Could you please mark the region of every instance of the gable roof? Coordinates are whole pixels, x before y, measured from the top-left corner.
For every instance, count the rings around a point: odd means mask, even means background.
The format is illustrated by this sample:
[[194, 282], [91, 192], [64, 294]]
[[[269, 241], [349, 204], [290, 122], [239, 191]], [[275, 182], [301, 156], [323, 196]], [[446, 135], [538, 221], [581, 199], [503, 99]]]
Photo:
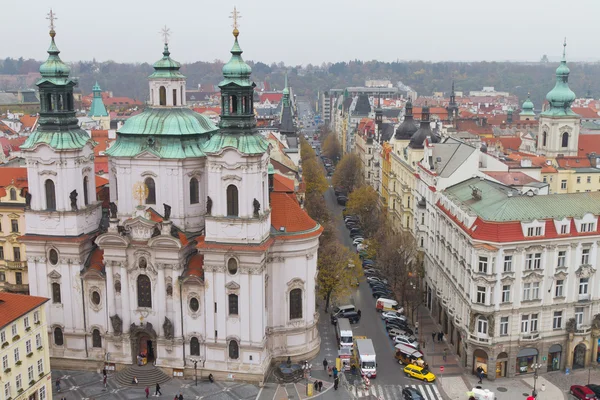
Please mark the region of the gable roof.
[[19, 318], [29, 312], [40, 306], [49, 300], [48, 298], [2, 292], [0, 292], [0, 329], [1, 329]]
[[291, 179], [279, 174], [275, 173], [273, 177], [273, 185], [274, 183], [273, 191], [276, 192], [294, 193], [294, 181]]
[[[271, 225], [277, 233], [283, 235], [303, 233], [317, 236], [321, 233], [322, 227], [311, 218], [299, 205], [294, 193], [278, 192], [270, 192], [271, 208]], [[284, 227], [284, 231], [280, 230]]]

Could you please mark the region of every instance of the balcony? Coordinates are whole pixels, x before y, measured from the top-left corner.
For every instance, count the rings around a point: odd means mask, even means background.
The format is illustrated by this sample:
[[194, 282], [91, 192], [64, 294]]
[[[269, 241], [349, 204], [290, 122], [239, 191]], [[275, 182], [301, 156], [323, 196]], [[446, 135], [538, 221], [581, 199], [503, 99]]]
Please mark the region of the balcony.
[[491, 344], [491, 338], [482, 336], [478, 336], [477, 334], [469, 333], [469, 338], [472, 342], [473, 341], [486, 344]]
[[29, 289], [28, 285], [24, 284], [14, 284], [6, 282], [4, 284], [4, 289], [6, 292], [15, 293], [28, 294], [29, 290]]
[[426, 202], [424, 198], [422, 197], [417, 203], [417, 207], [420, 208], [426, 208]]
[[26, 269], [27, 267], [27, 262], [25, 261], [9, 261], [7, 260], [6, 262], [8, 270], [9, 269], [20, 269], [18, 270]]
[[587, 335], [590, 333], [592, 329], [591, 325], [581, 325], [577, 327], [574, 333], [576, 334], [574, 335]]
[[528, 333], [522, 333], [519, 340], [521, 342], [534, 342], [540, 339], [541, 336], [539, 332], [532, 332]]
[[588, 292], [587, 294], [579, 294], [578, 297], [578, 302], [589, 302], [591, 300], [591, 296]]

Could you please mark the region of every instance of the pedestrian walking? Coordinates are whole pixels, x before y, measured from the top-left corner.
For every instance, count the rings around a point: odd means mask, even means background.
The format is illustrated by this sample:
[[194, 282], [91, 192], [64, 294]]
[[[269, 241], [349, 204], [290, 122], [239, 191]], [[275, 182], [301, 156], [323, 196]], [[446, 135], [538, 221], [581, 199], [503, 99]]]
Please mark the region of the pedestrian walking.
[[59, 392], [60, 392], [60, 378], [57, 378], [57, 379], [55, 383], [56, 391]]
[[446, 362], [447, 360], [447, 349], [444, 349], [443, 356], [443, 361]]
[[336, 376], [334, 380], [334, 390], [337, 390], [338, 388], [339, 382], [339, 378]]
[[107, 377], [105, 374], [103, 378], [103, 383], [105, 389], [107, 386]]
[[148, 386], [146, 386], [145, 391], [146, 398], [150, 397], [149, 396], [150, 391]]
[[155, 396], [163, 395], [162, 394], [160, 390], [160, 386], [159, 383], [156, 383], [155, 392]]
[[331, 377], [332, 377], [332, 372], [333, 368], [332, 367], [328, 367], [328, 376]]
[[323, 363], [324, 370], [327, 370], [328, 362], [326, 358], [324, 358]]
[[324, 382], [320, 381], [318, 383], [318, 391], [321, 392], [322, 392], [323, 383]]
[[435, 342], [435, 339], [436, 333], [434, 332], [431, 333], [432, 338], [432, 342]]
[[208, 378], [210, 383], [214, 383], [214, 379], [212, 374], [213, 373], [209, 374]]
[[104, 367], [103, 370], [103, 376], [106, 376], [107, 374], [106, 367]]
[[132, 380], [132, 384], [133, 384], [137, 385], [138, 383], [139, 382], [137, 377], [135, 375]]
[[444, 338], [444, 333], [442, 330], [440, 333], [440, 342], [442, 342]]
[[183, 400], [184, 398], [182, 392], [180, 392], [178, 399], [179, 400]]
[[336, 367], [333, 367], [333, 375], [334, 379], [336, 379], [338, 375], [338, 371]]
[[319, 381], [315, 380], [314, 385], [313, 383], [315, 394], [318, 390], [318, 382]]
[[362, 313], [361, 312], [360, 308], [357, 312], [357, 313], [360, 319]]

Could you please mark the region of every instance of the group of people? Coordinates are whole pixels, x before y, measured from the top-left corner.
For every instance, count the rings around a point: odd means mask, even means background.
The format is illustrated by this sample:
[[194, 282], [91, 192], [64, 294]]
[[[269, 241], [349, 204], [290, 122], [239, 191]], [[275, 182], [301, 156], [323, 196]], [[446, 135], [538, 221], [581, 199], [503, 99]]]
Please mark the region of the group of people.
[[[337, 390], [339, 385], [339, 379], [338, 374], [339, 372], [336, 366], [328, 368], [328, 362], [326, 358], [323, 361], [324, 370], [328, 372], [330, 377], [333, 376], [334, 380], [334, 389]], [[319, 391], [321, 391], [322, 386], [322, 382], [319, 381]]]
[[443, 341], [444, 333], [441, 331], [437, 333], [436, 332], [432, 332], [431, 334], [432, 338], [432, 341], [435, 342], [437, 336], [437, 341], [440, 342], [442, 342]]

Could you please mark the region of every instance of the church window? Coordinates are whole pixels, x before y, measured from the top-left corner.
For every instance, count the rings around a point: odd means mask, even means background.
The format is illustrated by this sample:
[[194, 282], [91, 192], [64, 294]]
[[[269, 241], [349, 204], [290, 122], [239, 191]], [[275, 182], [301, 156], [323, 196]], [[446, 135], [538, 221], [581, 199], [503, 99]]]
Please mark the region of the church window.
[[194, 297], [190, 299], [189, 305], [190, 309], [194, 312], [197, 312], [199, 309], [199, 300], [195, 297]]
[[15, 201], [17, 200], [16, 191], [14, 188], [11, 188], [10, 191], [10, 199], [11, 201]]
[[546, 146], [547, 144], [547, 132], [544, 131], [542, 135], [542, 146]]
[[230, 100], [231, 114], [237, 114], [238, 110], [237, 103], [237, 96], [233, 95], [234, 96], [231, 96]]
[[58, 346], [63, 346], [64, 342], [63, 333], [61, 328], [59, 327], [55, 327], [54, 332], [54, 344]]
[[235, 294], [230, 294], [228, 295], [229, 305], [229, 315], [238, 315], [238, 296]]
[[17, 262], [20, 261], [21, 261], [21, 257], [20, 248], [18, 247], [13, 247], [13, 260]]
[[173, 102], [173, 106], [176, 106], [177, 104], [177, 90], [175, 89], [174, 88], [172, 92]]
[[117, 280], [114, 285], [114, 289], [117, 294], [120, 294], [121, 292], [121, 282], [118, 280]]
[[156, 189], [155, 182], [153, 178], [147, 177], [144, 182], [147, 188], [147, 192], [148, 194], [146, 198], [146, 204], [152, 204], [152, 205], [156, 204]]
[[229, 273], [233, 275], [237, 273], [238, 267], [238, 263], [236, 259], [232, 257], [232, 258], [229, 259], [227, 264], [228, 270]]
[[16, 219], [11, 219], [11, 232], [14, 233], [19, 232], [18, 220]]
[[239, 357], [239, 346], [236, 340], [231, 340], [228, 347], [229, 357], [231, 359], [238, 359]]
[[[114, 191], [115, 200], [118, 200], [118, 181], [116, 175], [114, 178]], [[110, 190], [111, 194], [113, 191], [113, 190]]]
[[168, 297], [172, 297], [173, 293], [173, 286], [169, 283], [166, 288], [166, 294]]
[[137, 279], [138, 303], [138, 307], [145, 307], [152, 308], [151, 289], [151, 283], [149, 277], [145, 275], [140, 275]]
[[46, 210], [52, 211], [56, 210], [56, 201], [55, 186], [54, 181], [50, 180], [52, 179], [47, 179], [45, 182], [45, 188], [46, 206]]
[[67, 94], [67, 110], [69, 111], [73, 111], [74, 106], [73, 105], [74, 101], [73, 100], [73, 94], [71, 93], [72, 94]]
[[60, 304], [61, 302], [61, 286], [59, 283], [55, 282], [53, 283], [52, 284], [52, 300], [54, 304]]
[[51, 93], [47, 93], [46, 96], [46, 108], [49, 112], [53, 111], [53, 97]]
[[182, 106], [184, 103], [184, 91], [183, 86], [180, 86], [180, 94], [181, 98], [180, 103]]
[[143, 257], [142, 256], [139, 260], [139, 267], [140, 269], [144, 269], [147, 268], [147, 262], [145, 258]]
[[159, 105], [164, 106], [166, 105], [166, 89], [164, 86], [160, 86], [159, 91]]
[[197, 178], [193, 177], [190, 181], [189, 188], [190, 186], [190, 204], [198, 204], [199, 202], [199, 183]]
[[98, 329], [94, 329], [92, 333], [92, 347], [95, 348], [101, 348], [102, 346], [102, 341], [100, 332]]
[[227, 188], [227, 216], [238, 216], [238, 188], [234, 185], [229, 185]]
[[298, 288], [291, 290], [289, 295], [290, 299], [290, 319], [295, 319], [302, 318], [302, 290]]
[[199, 356], [200, 354], [200, 348], [199, 341], [197, 337], [192, 337], [190, 341], [190, 355], [193, 356]]
[[56, 265], [58, 262], [58, 254], [56, 250], [51, 248], [48, 254], [48, 258], [50, 262], [52, 265]]
[[562, 135], [562, 141], [561, 146], [564, 148], [568, 147], [569, 137], [569, 136], [568, 132], [564, 132]]
[[91, 296], [91, 300], [92, 304], [96, 305], [96, 306], [100, 304], [101, 299], [100, 295], [98, 291], [93, 291]]
[[88, 191], [88, 186], [89, 180], [87, 176], [86, 175], [83, 179], [83, 188], [84, 200], [84, 204], [87, 206], [89, 204]]

